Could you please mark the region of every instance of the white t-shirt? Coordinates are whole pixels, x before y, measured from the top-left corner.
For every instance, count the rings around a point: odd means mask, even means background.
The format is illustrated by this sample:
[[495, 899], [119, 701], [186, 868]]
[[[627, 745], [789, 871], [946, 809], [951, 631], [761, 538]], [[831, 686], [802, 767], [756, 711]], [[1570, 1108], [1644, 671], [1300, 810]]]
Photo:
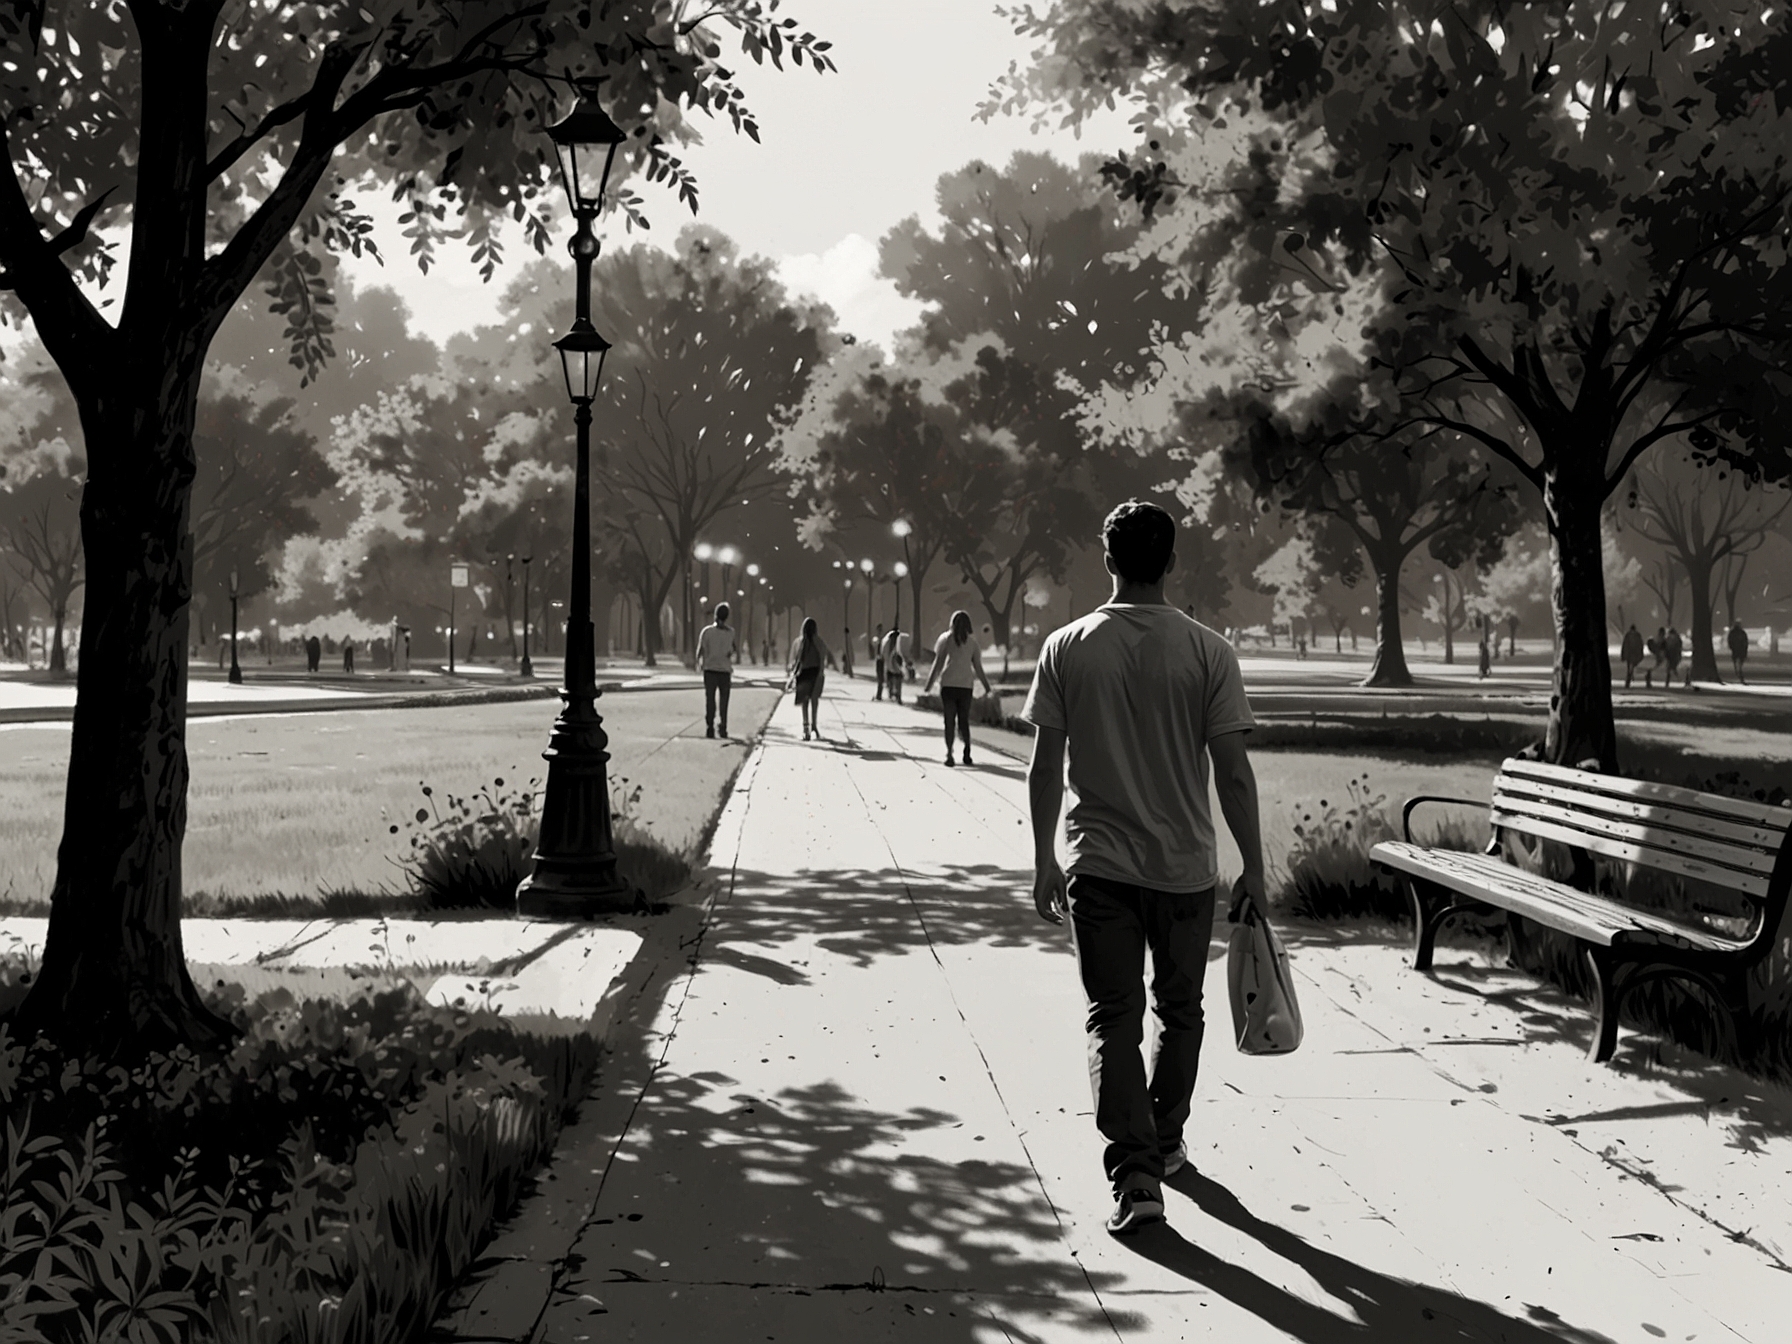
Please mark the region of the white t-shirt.
[[939, 668], [938, 681], [943, 688], [974, 689], [975, 677], [982, 673], [980, 650], [974, 637], [968, 636], [961, 645], [950, 629], [939, 637], [934, 647], [935, 666]]
[[878, 656], [885, 661], [887, 669], [893, 669], [902, 659], [901, 643], [903, 634], [898, 630], [892, 630], [885, 635], [881, 643]]
[[1066, 731], [1071, 805], [1066, 816], [1068, 870], [1167, 892], [1195, 892], [1213, 886], [1217, 880], [1216, 839], [1209, 797], [1208, 740], [1255, 726], [1235, 653], [1222, 636], [1169, 606], [1109, 603], [1047, 638], [1022, 715], [1036, 726]]
[[730, 672], [732, 668], [732, 659], [737, 647], [737, 637], [734, 628], [712, 624], [701, 631], [699, 636], [697, 658], [699, 669], [708, 672]]

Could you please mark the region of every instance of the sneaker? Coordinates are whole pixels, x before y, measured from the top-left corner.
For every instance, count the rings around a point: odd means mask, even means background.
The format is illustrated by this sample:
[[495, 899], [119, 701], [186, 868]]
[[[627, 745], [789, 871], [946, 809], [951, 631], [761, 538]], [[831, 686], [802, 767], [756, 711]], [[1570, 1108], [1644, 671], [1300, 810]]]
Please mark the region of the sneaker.
[[971, 755], [968, 749], [963, 754], [963, 764], [968, 766], [973, 763]]
[[1164, 1178], [1168, 1178], [1178, 1173], [1188, 1164], [1188, 1151], [1185, 1142], [1179, 1142], [1175, 1149], [1162, 1154]]
[[715, 738], [715, 731], [712, 725], [706, 728], [706, 738], [711, 739]]
[[955, 766], [956, 763], [954, 757], [950, 754], [948, 754], [945, 759], [945, 765], [949, 767]]
[[1114, 1208], [1106, 1223], [1107, 1230], [1112, 1234], [1121, 1235], [1132, 1233], [1149, 1224], [1162, 1221], [1164, 1209], [1161, 1193], [1156, 1187], [1134, 1186], [1115, 1192]]
[[811, 735], [808, 729], [805, 728], [803, 735], [803, 740], [806, 742], [810, 740]]

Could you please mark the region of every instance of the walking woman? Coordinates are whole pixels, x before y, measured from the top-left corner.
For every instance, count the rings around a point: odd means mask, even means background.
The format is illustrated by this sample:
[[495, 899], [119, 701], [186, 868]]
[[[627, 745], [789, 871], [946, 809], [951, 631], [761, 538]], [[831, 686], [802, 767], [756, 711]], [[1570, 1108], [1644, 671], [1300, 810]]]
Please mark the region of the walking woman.
[[830, 651], [820, 636], [815, 618], [806, 617], [790, 652], [788, 667], [797, 705], [803, 717], [803, 740], [808, 741], [812, 737], [822, 741], [816, 719], [825, 666], [831, 659]]
[[940, 683], [943, 708], [947, 766], [955, 765], [953, 754], [954, 720], [963, 746], [963, 763], [971, 765], [969, 717], [975, 679], [981, 679], [986, 695], [994, 694], [981, 662], [980, 647], [972, 636], [972, 620], [967, 612], [960, 610], [953, 613], [949, 629], [940, 635], [934, 647], [934, 660], [923, 694], [929, 692], [937, 678]]

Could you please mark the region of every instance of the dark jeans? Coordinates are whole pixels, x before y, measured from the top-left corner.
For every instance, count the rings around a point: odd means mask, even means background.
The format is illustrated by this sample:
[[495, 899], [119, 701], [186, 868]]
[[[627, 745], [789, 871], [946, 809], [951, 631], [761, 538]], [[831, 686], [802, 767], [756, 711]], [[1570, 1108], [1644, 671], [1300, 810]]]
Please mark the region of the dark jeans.
[[703, 674], [704, 682], [706, 728], [713, 728], [716, 724], [719, 698], [720, 731], [726, 734], [729, 701], [731, 690], [731, 673], [727, 671], [717, 671], [705, 670]]
[[942, 686], [940, 691], [944, 714], [944, 730], [947, 749], [950, 754], [953, 745], [955, 718], [959, 736], [968, 754], [970, 744], [969, 719], [972, 697], [972, 688]]
[[885, 670], [885, 660], [880, 657], [875, 660], [876, 680], [877, 684], [874, 698], [881, 700], [884, 695], [886, 675]]
[[[1073, 875], [1068, 882], [1068, 904], [1078, 965], [1087, 1003], [1088, 1057], [1097, 1128], [1106, 1141], [1103, 1165], [1115, 1189], [1134, 1174], [1161, 1180], [1164, 1154], [1179, 1144], [1190, 1112], [1204, 1030], [1202, 990], [1215, 909], [1215, 891], [1173, 894], [1086, 875]], [[1142, 965], [1147, 947], [1152, 961], [1151, 995], [1159, 1024], [1148, 1081], [1141, 1050], [1146, 999]]]

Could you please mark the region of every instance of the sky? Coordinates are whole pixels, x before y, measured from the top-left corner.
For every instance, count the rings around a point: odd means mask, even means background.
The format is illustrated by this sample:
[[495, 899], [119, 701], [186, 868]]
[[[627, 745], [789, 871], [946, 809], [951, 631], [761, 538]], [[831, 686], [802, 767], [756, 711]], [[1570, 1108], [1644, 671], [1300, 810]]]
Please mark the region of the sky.
[[[719, 120], [684, 158], [700, 180], [700, 220], [717, 226], [748, 251], [776, 259], [786, 285], [831, 304], [845, 331], [879, 343], [916, 320], [920, 309], [877, 275], [877, 240], [909, 214], [935, 221], [933, 190], [939, 176], [979, 157], [1000, 167], [1016, 149], [1048, 149], [1070, 162], [1083, 152], [1109, 152], [1133, 145], [1124, 110], [1105, 114], [1083, 126], [1081, 137], [1054, 127], [1036, 135], [1030, 118], [998, 116], [986, 123], [975, 120], [976, 107], [1011, 62], [1027, 63], [1030, 48], [995, 11], [995, 0], [786, 0], [780, 10], [833, 45], [837, 73], [818, 76], [806, 66], [776, 71], [744, 59], [732, 64], [761, 129], [758, 145]], [[388, 246], [386, 266], [349, 260], [346, 267], [357, 285], [382, 284], [396, 289], [411, 309], [413, 331], [437, 339], [494, 320], [504, 277], [483, 285], [460, 251], [446, 250], [441, 264], [422, 277], [400, 247]], [[655, 244], [668, 246], [692, 216], [664, 187], [642, 184]], [[608, 231], [607, 248], [637, 241], [617, 224]], [[519, 264], [531, 255], [517, 237], [508, 255]]]

